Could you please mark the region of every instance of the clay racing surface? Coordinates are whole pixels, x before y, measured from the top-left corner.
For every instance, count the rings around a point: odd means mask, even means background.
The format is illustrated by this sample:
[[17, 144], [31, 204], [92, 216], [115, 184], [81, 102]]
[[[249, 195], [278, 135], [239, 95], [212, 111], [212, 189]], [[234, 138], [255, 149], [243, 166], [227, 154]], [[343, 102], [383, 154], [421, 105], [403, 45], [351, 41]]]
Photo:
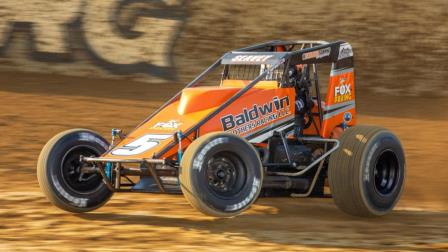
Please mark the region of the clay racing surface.
[[402, 199], [394, 212], [384, 218], [364, 219], [352, 217], [341, 213], [330, 199], [262, 198], [248, 211], [241, 216], [230, 219], [215, 219], [203, 216], [191, 208], [181, 195], [145, 194], [116, 194], [107, 205], [92, 213], [76, 215], [64, 212], [54, 207], [45, 199], [38, 186], [35, 171], [36, 161], [40, 151], [47, 140], [59, 131], [79, 127], [91, 128], [107, 136], [111, 127], [122, 128], [129, 131], [180, 87], [176, 85], [151, 85], [121, 81], [102, 81], [84, 78], [50, 77], [26, 74], [2, 73], [3, 80], [0, 84], [0, 127], [1, 131], [0, 158], [0, 251], [34, 251], [38, 250], [59, 251], [170, 251], [225, 250], [245, 251], [326, 250], [330, 251], [365, 250], [448, 250], [448, 172], [446, 168], [448, 157], [445, 152], [448, 148], [448, 116], [446, 99], [414, 98], [402, 98], [365, 94], [358, 94], [360, 123], [382, 125], [394, 131], [401, 139], [407, 153], [407, 177], [405, 189]]

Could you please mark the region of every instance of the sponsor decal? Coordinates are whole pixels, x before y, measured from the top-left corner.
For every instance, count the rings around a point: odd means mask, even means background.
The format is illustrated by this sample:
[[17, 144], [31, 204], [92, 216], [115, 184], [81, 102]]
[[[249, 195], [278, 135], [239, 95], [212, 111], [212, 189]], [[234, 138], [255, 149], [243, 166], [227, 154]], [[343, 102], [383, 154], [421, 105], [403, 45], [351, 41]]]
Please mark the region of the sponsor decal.
[[247, 197], [240, 202], [236, 204], [231, 205], [227, 205], [225, 208], [225, 211], [236, 211], [241, 209], [245, 207], [255, 198], [260, 186], [261, 186], [261, 181], [256, 178], [254, 178], [253, 183], [251, 190], [251, 191]]
[[347, 123], [351, 122], [352, 118], [352, 114], [349, 112], [345, 112], [344, 115], [344, 121]]
[[353, 57], [353, 51], [351, 45], [347, 43], [343, 43], [345, 44], [341, 44], [339, 50], [338, 60], [344, 59], [346, 58]]
[[316, 59], [324, 58], [325, 57], [329, 56], [331, 52], [331, 48], [329, 46], [328, 48], [324, 48], [317, 51], [307, 52], [309, 53], [304, 53], [302, 56], [302, 60], [306, 60], [315, 58]]
[[281, 97], [283, 98], [274, 97], [273, 100], [260, 105], [255, 103], [252, 107], [243, 109], [242, 113], [236, 115], [232, 114], [226, 115], [220, 118], [222, 124], [223, 130], [239, 135], [243, 134], [253, 129], [272, 122], [276, 120], [284, 117], [288, 115], [290, 111], [290, 101], [288, 96]]
[[[346, 102], [334, 104], [329, 106], [326, 106], [325, 109], [326, 110], [323, 118], [326, 120], [331, 118], [342, 113], [347, 112], [350, 110], [355, 108], [355, 101], [353, 100], [351, 100]], [[350, 115], [345, 115], [344, 113], [344, 116], [347, 116], [347, 118], [343, 117], [343, 118], [348, 119], [348, 116], [352, 117], [351, 113]]]
[[192, 169], [194, 169], [200, 171], [201, 171], [206, 155], [209, 151], [211, 149], [220, 144], [227, 143], [231, 140], [227, 137], [221, 137], [213, 140], [206, 144], [203, 148], [196, 156], [193, 161]]
[[373, 156], [373, 155], [378, 148], [379, 147], [379, 143], [375, 143], [371, 150], [370, 150], [368, 154], [366, 164], [363, 173], [363, 181], [368, 182], [370, 181], [370, 166]]
[[63, 197], [73, 205], [78, 207], [83, 208], [87, 207], [87, 204], [89, 199], [87, 198], [81, 198], [75, 197], [68, 193], [61, 185], [55, 175], [52, 175], [52, 180], [56, 189], [61, 195]]
[[264, 62], [273, 57], [273, 55], [238, 55], [231, 59], [232, 62]]
[[351, 85], [350, 83], [346, 83], [347, 78], [341, 78], [340, 81], [339, 85], [335, 87], [334, 94], [334, 102], [337, 103], [343, 102], [347, 101], [352, 100], [352, 94]]
[[167, 122], [159, 122], [155, 124], [152, 128], [153, 129], [177, 129], [182, 123], [176, 120], [171, 120]]

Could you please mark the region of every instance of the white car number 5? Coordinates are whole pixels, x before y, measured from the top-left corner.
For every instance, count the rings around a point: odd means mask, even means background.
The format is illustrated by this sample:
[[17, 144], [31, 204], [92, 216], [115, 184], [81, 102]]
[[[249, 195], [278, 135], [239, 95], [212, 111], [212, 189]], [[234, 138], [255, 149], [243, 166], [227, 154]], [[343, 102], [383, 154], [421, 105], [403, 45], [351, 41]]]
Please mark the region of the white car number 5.
[[121, 147], [112, 151], [111, 154], [114, 155], [118, 155], [127, 156], [140, 154], [147, 151], [152, 148], [158, 145], [160, 141], [160, 140], [164, 140], [169, 138], [173, 136], [172, 135], [152, 134], [148, 134], [141, 137], [136, 140]]

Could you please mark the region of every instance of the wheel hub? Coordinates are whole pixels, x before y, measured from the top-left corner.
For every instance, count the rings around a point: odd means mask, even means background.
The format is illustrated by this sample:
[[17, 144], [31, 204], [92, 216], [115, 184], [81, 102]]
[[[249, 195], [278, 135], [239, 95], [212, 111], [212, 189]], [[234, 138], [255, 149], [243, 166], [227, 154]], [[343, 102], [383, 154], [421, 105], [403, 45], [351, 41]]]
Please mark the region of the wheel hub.
[[80, 156], [98, 156], [98, 153], [94, 150], [86, 146], [77, 146], [68, 151], [65, 155], [62, 161], [61, 166], [61, 173], [64, 181], [72, 190], [82, 194], [91, 192], [97, 189], [102, 182], [102, 178], [95, 173], [86, 174], [81, 171], [83, 164], [80, 160]]
[[214, 192], [221, 197], [226, 197], [238, 192], [241, 189], [245, 175], [244, 169], [245, 169], [241, 162], [235, 154], [223, 153], [218, 153], [209, 159], [207, 163], [206, 174], [208, 181], [208, 187]]
[[226, 192], [232, 189], [236, 179], [236, 173], [234, 165], [228, 158], [223, 157], [219, 157], [210, 160], [208, 164], [208, 168], [207, 173], [208, 171], [209, 185], [215, 190], [221, 192]]
[[374, 172], [375, 184], [375, 189], [378, 193], [382, 195], [386, 195], [392, 192], [395, 188], [397, 184], [399, 176], [398, 171], [399, 173], [399, 167], [397, 158], [395, 154], [391, 150], [386, 150], [379, 156], [375, 166]]

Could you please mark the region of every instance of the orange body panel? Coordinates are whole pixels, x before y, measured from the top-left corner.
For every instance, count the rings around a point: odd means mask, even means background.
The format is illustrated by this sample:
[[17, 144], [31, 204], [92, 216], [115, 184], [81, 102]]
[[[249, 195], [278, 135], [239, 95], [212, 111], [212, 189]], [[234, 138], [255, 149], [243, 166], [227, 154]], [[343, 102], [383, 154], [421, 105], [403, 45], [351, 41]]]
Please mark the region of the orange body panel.
[[181, 115], [188, 114], [213, 107], [217, 107], [223, 103], [240, 90], [242, 88], [232, 87], [224, 87], [220, 88], [212, 87], [198, 87], [196, 88], [185, 88], [182, 93], [182, 94], [178, 108], [178, 114]]
[[326, 99], [322, 103], [322, 108], [324, 113], [322, 126], [321, 124], [318, 112], [317, 100], [314, 100], [314, 106], [312, 110], [314, 116], [314, 120], [319, 130], [312, 126], [304, 130], [304, 135], [316, 135], [320, 134], [321, 137], [326, 138], [337, 138], [340, 134], [339, 129], [356, 125], [355, 93], [354, 75], [353, 70], [347, 72], [335, 75], [330, 77]]
[[354, 126], [356, 123], [355, 94], [355, 86], [353, 69], [350, 71], [341, 73], [330, 77], [327, 95], [326, 97], [324, 118], [321, 129], [321, 136], [324, 138], [329, 138], [334, 130], [339, 126], [343, 125], [345, 127], [350, 126]]
[[[224, 80], [219, 87], [205, 87], [185, 88], [179, 98], [168, 105], [153, 117], [131, 133], [113, 149], [103, 156], [114, 159], [133, 158], [164, 158], [171, 157], [178, 152], [175, 135], [180, 132], [192, 132], [181, 142], [181, 149], [185, 150], [192, 141], [199, 136], [210, 132], [225, 131], [233, 133], [243, 137], [255, 144], [260, 143], [272, 135], [273, 129], [293, 126], [295, 111], [295, 88], [280, 88], [277, 81], [261, 81], [217, 114], [209, 119], [196, 130], [191, 131], [200, 121], [209, 115], [249, 83], [245, 80]], [[332, 72], [325, 102], [321, 102], [324, 114], [322, 123], [318, 115], [314, 115], [314, 120], [319, 130], [312, 126], [304, 131], [304, 135], [315, 135], [319, 134], [324, 138], [336, 137], [340, 134], [333, 134], [339, 129], [355, 125], [356, 121], [354, 78], [353, 69], [346, 69]], [[318, 114], [317, 100], [312, 112]]]
[[[174, 134], [178, 131], [185, 131], [194, 126], [199, 120], [203, 118], [209, 113], [213, 111], [216, 107], [211, 108], [183, 115], [178, 114], [179, 100], [170, 104], [148, 121], [133, 131], [111, 151], [105, 154], [105, 157], [114, 159], [127, 158], [151, 158], [171, 142], [174, 141]], [[157, 139], [157, 145], [141, 153], [129, 155], [127, 154], [115, 154], [113, 151], [129, 145], [146, 135], [170, 135], [165, 139]]]
[[[295, 98], [295, 93], [294, 88], [255, 88], [249, 91], [243, 96], [234, 102], [233, 104], [222, 111], [216, 116], [199, 129], [201, 133], [222, 130], [231, 132], [241, 136], [248, 136], [260, 130], [260, 128], [267, 129], [273, 128], [280, 122], [293, 118], [295, 110], [294, 104]], [[234, 118], [235, 125], [231, 124], [229, 119], [228, 126], [234, 126], [230, 129], [226, 128], [223, 129], [222, 122], [223, 118], [228, 118], [232, 115]], [[261, 112], [266, 112], [265, 108], [272, 111], [263, 115]], [[249, 119], [248, 121], [243, 118], [246, 114]], [[276, 101], [279, 109], [276, 109]], [[238, 123], [238, 118], [241, 121]]]
[[[114, 159], [129, 158], [151, 158], [175, 141], [174, 136], [178, 131], [185, 132], [192, 128], [201, 120], [214, 111], [224, 102], [242, 88], [221, 86], [222, 87], [205, 87], [184, 89], [180, 99], [171, 103], [152, 118], [135, 130], [113, 149], [103, 156]], [[261, 130], [275, 128], [279, 123], [293, 119], [295, 92], [293, 88], [279, 88], [271, 82], [261, 82], [200, 127], [198, 131], [200, 135], [215, 131], [229, 131], [244, 137]], [[145, 142], [153, 142], [153, 146], [140, 154], [133, 144], [141, 140]], [[196, 138], [196, 131], [182, 141], [182, 149], [186, 148], [192, 139]], [[177, 154], [178, 145], [173, 145], [171, 149], [160, 158], [165, 158]]]

